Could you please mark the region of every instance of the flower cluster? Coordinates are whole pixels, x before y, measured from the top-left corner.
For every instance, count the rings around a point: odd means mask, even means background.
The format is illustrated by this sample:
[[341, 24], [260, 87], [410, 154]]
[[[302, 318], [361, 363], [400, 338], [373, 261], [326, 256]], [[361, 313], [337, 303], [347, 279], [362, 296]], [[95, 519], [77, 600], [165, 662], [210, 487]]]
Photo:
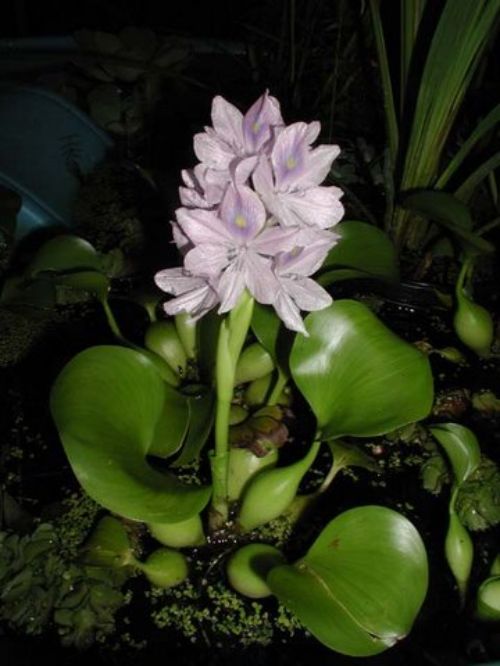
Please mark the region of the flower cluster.
[[265, 92], [244, 115], [220, 96], [214, 98], [212, 108], [212, 126], [194, 137], [194, 150], [199, 162], [193, 170], [182, 172], [183, 185], [180, 189], [181, 208], [176, 211], [176, 222], [172, 222], [175, 242], [184, 256], [184, 266], [160, 271], [155, 278], [157, 286], [176, 297], [164, 306], [168, 314], [187, 312], [197, 319], [217, 305], [219, 314], [232, 310], [246, 288], [259, 303], [272, 305], [287, 327], [306, 334], [299, 310], [314, 311], [330, 305], [331, 296], [310, 277], [319, 268], [339, 236], [329, 229], [343, 218], [344, 209], [340, 201], [343, 192], [335, 186], [321, 186], [339, 152], [338, 146], [323, 145], [311, 148], [320, 131], [320, 122], [284, 124], [278, 101]]

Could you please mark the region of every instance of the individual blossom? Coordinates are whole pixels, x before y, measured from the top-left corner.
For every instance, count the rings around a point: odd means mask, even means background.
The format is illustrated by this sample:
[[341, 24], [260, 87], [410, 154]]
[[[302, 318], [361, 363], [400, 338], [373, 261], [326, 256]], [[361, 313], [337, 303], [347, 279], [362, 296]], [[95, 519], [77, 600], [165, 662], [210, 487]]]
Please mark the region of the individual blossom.
[[274, 299], [273, 305], [278, 315], [289, 329], [308, 335], [300, 314], [300, 310], [311, 311], [321, 310], [331, 304], [332, 299], [328, 292], [309, 277], [321, 267], [330, 249], [338, 241], [338, 236], [327, 231], [321, 239], [306, 247], [297, 247], [290, 251], [277, 254], [273, 262], [273, 269], [279, 286]]
[[278, 283], [271, 267], [271, 257], [280, 252], [290, 250], [296, 243], [296, 230], [283, 230], [276, 226], [266, 227], [267, 215], [260, 198], [249, 187], [231, 184], [227, 189], [218, 213], [201, 209], [190, 210], [183, 207], [177, 211], [177, 222], [194, 247], [185, 255], [184, 268], [191, 274], [209, 279], [215, 284], [220, 301], [219, 313], [227, 312], [233, 308], [246, 287], [259, 303], [272, 304]]
[[342, 190], [334, 186], [321, 186], [340, 150], [338, 146], [321, 145], [313, 149], [310, 145], [317, 137], [319, 130], [319, 123], [304, 124], [299, 122], [286, 127], [276, 139], [270, 156], [262, 155], [252, 177], [254, 186], [268, 209], [282, 226], [291, 227], [297, 226], [327, 229], [340, 221], [345, 213], [341, 202]]
[[[182, 171], [184, 184], [180, 189], [180, 196], [183, 206], [203, 208], [211, 208], [220, 203], [226, 188], [237, 173], [237, 183], [244, 184], [258, 161], [249, 162], [246, 158], [258, 155], [270, 148], [278, 130], [284, 126], [278, 101], [266, 91], [244, 115], [234, 106], [218, 95], [212, 102], [212, 127], [205, 127], [205, 131], [194, 136], [194, 151], [200, 162], [192, 171]], [[246, 161], [246, 165], [242, 169], [240, 164]]]
[[175, 268], [162, 270], [155, 275], [155, 282], [160, 289], [177, 297], [165, 304], [164, 308], [167, 314], [172, 316], [184, 312], [189, 313], [194, 320], [201, 318], [219, 302], [217, 292], [208, 278], [192, 275], [185, 268], [177, 267]]

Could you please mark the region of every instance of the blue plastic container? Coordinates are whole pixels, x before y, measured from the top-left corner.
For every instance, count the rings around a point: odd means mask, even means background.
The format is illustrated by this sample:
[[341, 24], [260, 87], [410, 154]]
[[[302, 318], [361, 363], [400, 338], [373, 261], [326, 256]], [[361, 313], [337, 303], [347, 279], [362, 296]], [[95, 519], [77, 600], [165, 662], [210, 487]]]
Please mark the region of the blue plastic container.
[[23, 204], [18, 219], [16, 240], [39, 228], [55, 225], [71, 227], [72, 207], [80, 184], [78, 173], [87, 174], [104, 158], [107, 151], [112, 145], [111, 139], [82, 112], [66, 100], [55, 94], [35, 87], [5, 84], [0, 86], [0, 183], [16, 191], [22, 196]]

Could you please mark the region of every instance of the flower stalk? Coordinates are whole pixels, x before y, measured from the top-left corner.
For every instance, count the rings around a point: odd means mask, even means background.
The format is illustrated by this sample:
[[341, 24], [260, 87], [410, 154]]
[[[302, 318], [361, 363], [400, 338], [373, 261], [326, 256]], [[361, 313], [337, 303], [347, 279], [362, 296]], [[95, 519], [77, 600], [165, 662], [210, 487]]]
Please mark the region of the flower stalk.
[[215, 424], [215, 448], [210, 457], [213, 487], [212, 506], [210, 525], [212, 530], [221, 528], [228, 517], [228, 477], [229, 455], [229, 428], [231, 404], [235, 380], [236, 367], [249, 329], [253, 311], [254, 300], [246, 290], [236, 306], [221, 324], [218, 341], [216, 364], [216, 390], [217, 398]]

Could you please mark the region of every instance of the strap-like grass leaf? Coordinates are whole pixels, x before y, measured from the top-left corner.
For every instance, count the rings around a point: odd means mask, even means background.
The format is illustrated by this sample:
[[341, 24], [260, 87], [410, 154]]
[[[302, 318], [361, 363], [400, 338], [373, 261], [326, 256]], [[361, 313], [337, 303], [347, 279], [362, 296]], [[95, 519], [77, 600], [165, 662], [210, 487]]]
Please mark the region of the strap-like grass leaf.
[[340, 300], [323, 310], [306, 316], [305, 322], [309, 337], [296, 336], [290, 359], [290, 369], [297, 386], [313, 410], [323, 437], [327, 439], [347, 435], [364, 437], [382, 434], [426, 417], [431, 409], [433, 397], [433, 381], [428, 359], [414, 347], [396, 336], [363, 304], [350, 300]]
[[173, 475], [154, 470], [145, 459], [155, 438], [160, 421], [165, 415], [166, 386], [153, 365], [141, 353], [121, 347], [99, 346], [84, 351], [71, 360], [56, 380], [51, 397], [51, 410], [66, 453], [76, 476], [87, 493], [96, 501], [111, 511], [129, 518], [149, 522], [178, 522], [199, 513], [207, 503], [210, 495], [210, 488], [189, 486], [181, 483]]
[[347, 511], [330, 522], [304, 557], [292, 566], [284, 565], [273, 568], [267, 578], [267, 583], [280, 602], [295, 614], [306, 628], [320, 641], [331, 649], [355, 657], [374, 655], [387, 649], [408, 634], [425, 597], [428, 580], [427, 558], [424, 546], [416, 529], [404, 516], [387, 508], [376, 506], [364, 506]]

